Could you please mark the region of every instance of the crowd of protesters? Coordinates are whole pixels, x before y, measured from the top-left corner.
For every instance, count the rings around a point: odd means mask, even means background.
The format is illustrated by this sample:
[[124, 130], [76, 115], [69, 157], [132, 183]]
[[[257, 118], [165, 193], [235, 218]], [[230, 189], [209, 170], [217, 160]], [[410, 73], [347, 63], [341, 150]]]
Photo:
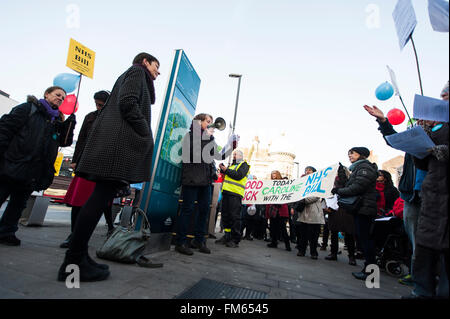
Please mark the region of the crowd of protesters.
[[[305, 257], [309, 248], [309, 257], [314, 260], [320, 259], [318, 249], [325, 251], [331, 237], [330, 254], [323, 259], [337, 262], [340, 251], [340, 238], [344, 239], [344, 247], [348, 252], [348, 263], [354, 266], [358, 257], [364, 260], [362, 271], [351, 273], [357, 279], [364, 280], [371, 274], [367, 267], [376, 263], [390, 230], [383, 234], [380, 220], [403, 220], [402, 231], [408, 236], [411, 248], [409, 272], [400, 282], [415, 285], [411, 298], [436, 297], [438, 290], [448, 297], [449, 250], [448, 235], [448, 123], [417, 119], [435, 145], [422, 160], [406, 153], [398, 190], [394, 185], [390, 173], [369, 161], [370, 151], [365, 147], [354, 147], [348, 150], [349, 168], [340, 163], [331, 198], [307, 197], [297, 202], [285, 204], [242, 205], [247, 180], [257, 178], [251, 175], [251, 165], [245, 161], [243, 152], [236, 148], [240, 137], [232, 133], [223, 149], [215, 143], [213, 117], [205, 112], [195, 116], [188, 132], [183, 139], [182, 156], [181, 195], [182, 203], [176, 225], [175, 252], [186, 255], [194, 255], [193, 248], [204, 254], [212, 254], [206, 243], [206, 225], [211, 202], [212, 183], [221, 175], [222, 186], [220, 212], [224, 235], [215, 243], [238, 249], [241, 239], [268, 241], [267, 248], [277, 249], [279, 240], [283, 242], [286, 251], [291, 252], [291, 243], [296, 245], [297, 257]], [[110, 274], [108, 265], [96, 263], [88, 254], [88, 243], [101, 216], [105, 212], [109, 228], [108, 236], [114, 229], [111, 218], [111, 206], [114, 198], [128, 191], [129, 185], [149, 180], [154, 143], [151, 128], [151, 105], [155, 103], [155, 91], [153, 82], [159, 75], [159, 60], [147, 53], [141, 53], [136, 56], [131, 67], [118, 78], [111, 92], [101, 91], [94, 95], [97, 111], [87, 114], [81, 129], [72, 163], [75, 174], [64, 202], [72, 207], [71, 234], [60, 246], [68, 249], [58, 273], [58, 280], [64, 281], [69, 274], [65, 271], [67, 264], [79, 265], [81, 281], [104, 281]], [[32, 96], [0, 119], [0, 203], [11, 197], [0, 221], [0, 243], [12, 246], [20, 246], [20, 241], [16, 236], [18, 221], [32, 191], [44, 190], [51, 185], [55, 171], [53, 166], [59, 147], [71, 146], [76, 122], [74, 113], [66, 119], [58, 109], [67, 93], [62, 88], [54, 86], [47, 89], [40, 100]], [[383, 137], [397, 133], [378, 107], [363, 106], [376, 119]], [[188, 226], [194, 213], [195, 202], [199, 208], [195, 217], [194, 241], [187, 241]], [[352, 208], [346, 208], [338, 203], [343, 198], [353, 198]], [[272, 171], [270, 177], [273, 181], [283, 179], [279, 171]], [[306, 166], [303, 176], [317, 172], [313, 166]], [[217, 171], [214, 160], [223, 161], [230, 158], [229, 165], [220, 164]], [[442, 99], [448, 100], [448, 82], [441, 94]], [[322, 244], [318, 243], [322, 232]], [[439, 278], [439, 290], [435, 277]]]

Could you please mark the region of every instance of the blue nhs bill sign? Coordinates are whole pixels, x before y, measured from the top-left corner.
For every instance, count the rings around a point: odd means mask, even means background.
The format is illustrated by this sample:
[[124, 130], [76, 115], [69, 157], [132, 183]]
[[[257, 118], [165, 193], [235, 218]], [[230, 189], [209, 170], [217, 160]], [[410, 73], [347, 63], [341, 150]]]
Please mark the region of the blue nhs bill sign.
[[179, 196], [181, 191], [181, 142], [185, 134], [189, 131], [192, 120], [194, 116], [201, 82], [199, 77], [183, 50], [175, 50], [175, 55], [163, 104], [157, 126], [151, 170], [151, 180], [145, 184], [140, 207], [147, 214], [151, 227], [152, 233], [170, 232], [175, 221], [177, 214]]

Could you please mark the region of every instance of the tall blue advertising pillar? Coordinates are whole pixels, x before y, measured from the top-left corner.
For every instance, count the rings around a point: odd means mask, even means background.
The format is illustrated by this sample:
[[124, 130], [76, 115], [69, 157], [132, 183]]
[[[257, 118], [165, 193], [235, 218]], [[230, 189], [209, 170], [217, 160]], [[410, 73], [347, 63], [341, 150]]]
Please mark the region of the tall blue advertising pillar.
[[182, 158], [181, 149], [183, 137], [189, 130], [195, 112], [200, 86], [200, 79], [183, 50], [175, 50], [175, 55], [157, 127], [151, 171], [151, 180], [145, 184], [140, 207], [147, 215], [151, 226], [152, 238], [149, 246], [155, 246], [148, 249], [147, 253], [170, 248], [171, 231], [177, 216], [178, 202], [181, 189], [181, 164]]

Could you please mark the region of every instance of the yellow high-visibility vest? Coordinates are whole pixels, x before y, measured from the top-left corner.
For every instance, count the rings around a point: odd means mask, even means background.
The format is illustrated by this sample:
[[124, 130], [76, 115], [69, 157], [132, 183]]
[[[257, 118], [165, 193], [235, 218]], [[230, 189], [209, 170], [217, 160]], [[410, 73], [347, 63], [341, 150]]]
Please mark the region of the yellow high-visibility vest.
[[[246, 176], [240, 180], [235, 180], [230, 177], [226, 174], [223, 182], [223, 186], [222, 191], [226, 191], [230, 192], [235, 193], [243, 197], [245, 192], [245, 188], [247, 180], [248, 172], [247, 172]], [[242, 162], [238, 164], [240, 165], [231, 165], [228, 169], [232, 170], [237, 171], [240, 167], [245, 161]]]

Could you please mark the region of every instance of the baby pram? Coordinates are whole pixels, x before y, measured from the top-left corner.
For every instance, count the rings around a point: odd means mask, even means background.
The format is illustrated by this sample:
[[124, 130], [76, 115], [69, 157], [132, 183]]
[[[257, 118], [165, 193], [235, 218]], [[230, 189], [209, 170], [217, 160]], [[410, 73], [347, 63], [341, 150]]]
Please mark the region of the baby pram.
[[380, 270], [385, 270], [390, 275], [396, 277], [401, 277], [408, 274], [411, 261], [412, 248], [409, 240], [404, 228], [402, 219], [395, 217], [385, 217], [374, 220], [372, 235], [375, 242], [376, 256], [377, 264], [380, 268]]

